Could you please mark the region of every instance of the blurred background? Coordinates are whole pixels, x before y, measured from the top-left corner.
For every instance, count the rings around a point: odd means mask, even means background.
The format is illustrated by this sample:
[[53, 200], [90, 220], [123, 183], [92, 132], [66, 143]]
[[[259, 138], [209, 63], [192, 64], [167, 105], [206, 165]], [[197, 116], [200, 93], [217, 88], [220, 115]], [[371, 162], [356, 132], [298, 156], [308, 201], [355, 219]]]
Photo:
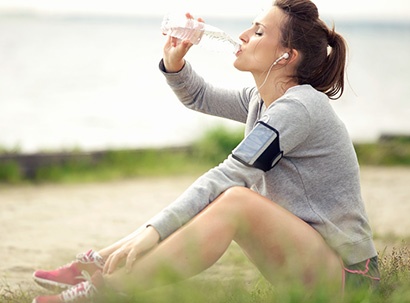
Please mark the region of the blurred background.
[[[185, 109], [175, 98], [157, 67], [162, 55], [162, 47], [165, 40], [160, 31], [162, 17], [169, 12], [189, 12], [224, 30], [236, 39], [263, 9], [272, 5], [270, 0], [247, 1], [243, 0], [208, 1], [156, 0], [147, 1], [117, 0], [0, 0], [0, 149], [30, 153], [79, 149], [85, 151], [112, 149], [181, 146], [194, 141], [210, 128], [220, 125], [230, 128], [240, 128], [238, 124], [202, 115]], [[345, 37], [349, 45], [348, 79], [345, 95], [339, 101], [332, 101], [333, 106], [345, 122], [353, 140], [357, 142], [375, 142], [383, 135], [410, 135], [410, 2], [406, 0], [362, 0], [316, 0], [321, 16], [330, 26], [334, 23], [337, 31]], [[235, 88], [254, 85], [250, 75], [239, 72], [232, 67], [234, 56], [228, 53], [214, 53], [198, 46], [191, 50], [187, 58], [203, 77], [216, 85]]]
[[[83, 248], [85, 242], [94, 247], [114, 242], [119, 235], [126, 234], [175, 199], [196, 177], [221, 162], [241, 139], [241, 125], [190, 111], [182, 106], [168, 87], [158, 68], [165, 39], [159, 30], [163, 16], [170, 12], [189, 12], [224, 30], [236, 40], [262, 10], [272, 6], [270, 0], [0, 0], [0, 221], [2, 225], [0, 232], [0, 302], [31, 302], [32, 297], [20, 286], [29, 286], [33, 269], [59, 265]], [[360, 164], [365, 167], [361, 170], [363, 195], [377, 244], [382, 253], [381, 273], [386, 282], [378, 302], [409, 302], [409, 236], [410, 190], [410, 0], [314, 0], [324, 20], [346, 38], [349, 48], [346, 89], [344, 97], [331, 103], [345, 123], [355, 144]], [[253, 85], [252, 77], [233, 68], [234, 55], [227, 53], [214, 53], [198, 46], [191, 49], [187, 57], [193, 66], [206, 80], [223, 87], [240, 88]], [[129, 182], [81, 184], [85, 182], [119, 180], [132, 177], [143, 177]], [[78, 186], [49, 186], [44, 182], [77, 182]], [[258, 282], [250, 295], [267, 293]], [[234, 253], [232, 258], [235, 270], [242, 264]], [[385, 253], [393, 246], [393, 257], [385, 260]], [[17, 287], [17, 292], [11, 292], [4, 282]], [[406, 166], [393, 168], [373, 167], [369, 165]], [[405, 251], [394, 251], [399, 246], [407, 246]], [[383, 136], [396, 138], [392, 140], [379, 140]], [[15, 183], [23, 186], [8, 186]]]

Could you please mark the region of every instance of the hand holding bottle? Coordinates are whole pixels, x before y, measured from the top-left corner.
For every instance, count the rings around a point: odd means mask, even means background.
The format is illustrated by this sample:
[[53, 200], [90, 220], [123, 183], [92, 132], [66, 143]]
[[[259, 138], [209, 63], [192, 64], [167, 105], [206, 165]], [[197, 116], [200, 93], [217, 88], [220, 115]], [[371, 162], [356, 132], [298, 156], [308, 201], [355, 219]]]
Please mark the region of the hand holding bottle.
[[[185, 63], [184, 57], [192, 46], [194, 44], [188, 39], [180, 39], [169, 35], [163, 50], [163, 58], [164, 64], [166, 71], [172, 73], [180, 71], [183, 67]], [[187, 19], [192, 19], [193, 21], [193, 16], [188, 13], [185, 15]], [[199, 17], [198, 22], [203, 22], [205, 21]]]
[[228, 51], [235, 54], [240, 50], [240, 44], [229, 36], [227, 33], [216, 27], [204, 23], [204, 19], [198, 18], [196, 21], [191, 14], [187, 13], [183, 19], [173, 16], [167, 15], [163, 20], [161, 27], [163, 34], [168, 36], [168, 40], [164, 48], [164, 61], [165, 67], [168, 72], [177, 72], [182, 69], [185, 63], [184, 57], [193, 44], [199, 44], [211, 50], [218, 51]]

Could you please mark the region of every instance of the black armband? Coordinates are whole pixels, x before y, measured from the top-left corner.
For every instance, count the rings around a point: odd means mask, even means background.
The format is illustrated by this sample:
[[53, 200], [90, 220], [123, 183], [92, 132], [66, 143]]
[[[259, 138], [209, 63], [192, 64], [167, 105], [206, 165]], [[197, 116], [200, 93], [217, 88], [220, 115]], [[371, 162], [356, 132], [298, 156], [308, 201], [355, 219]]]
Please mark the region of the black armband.
[[240, 144], [233, 150], [232, 154], [233, 158], [246, 165], [260, 169], [266, 172], [273, 168], [283, 156], [283, 151], [280, 150], [279, 137], [279, 132], [269, 125], [259, 120], [256, 125]]

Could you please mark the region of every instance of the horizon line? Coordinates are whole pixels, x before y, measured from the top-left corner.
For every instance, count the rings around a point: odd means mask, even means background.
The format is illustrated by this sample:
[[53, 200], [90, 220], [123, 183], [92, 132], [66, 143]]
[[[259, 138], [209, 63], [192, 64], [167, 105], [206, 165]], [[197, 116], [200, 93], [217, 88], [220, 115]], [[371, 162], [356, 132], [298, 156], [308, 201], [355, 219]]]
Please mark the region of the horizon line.
[[[88, 18], [93, 19], [124, 19], [122, 20], [137, 18], [144, 18], [148, 19], [153, 18], [162, 18], [164, 14], [156, 13], [123, 12], [104, 12], [82, 11], [51, 11], [31, 9], [18, 9], [0, 8], [0, 16], [5, 17], [22, 17], [45, 18], [75, 18], [84, 19]], [[325, 21], [333, 21], [338, 20], [338, 22], [348, 23], [373, 23], [406, 25], [410, 26], [410, 18], [389, 16], [383, 18], [372, 16], [363, 17], [342, 15], [336, 16], [331, 16], [324, 14], [320, 18]], [[203, 19], [217, 19], [238, 20], [252, 17], [247, 15], [237, 14], [228, 15], [210, 14], [203, 14]]]

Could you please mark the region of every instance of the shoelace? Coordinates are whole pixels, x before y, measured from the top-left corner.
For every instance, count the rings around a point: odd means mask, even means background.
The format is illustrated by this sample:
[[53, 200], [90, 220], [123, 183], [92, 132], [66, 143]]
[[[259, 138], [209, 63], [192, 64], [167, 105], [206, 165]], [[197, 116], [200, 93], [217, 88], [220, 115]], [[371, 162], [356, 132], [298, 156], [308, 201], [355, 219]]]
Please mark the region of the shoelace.
[[81, 262], [82, 263], [95, 263], [98, 267], [103, 268], [105, 263], [102, 257], [96, 252], [92, 250], [89, 250], [89, 251], [85, 253], [81, 253], [76, 256], [77, 261]]
[[66, 303], [73, 302], [74, 302], [78, 299], [82, 298], [86, 298], [88, 299], [92, 298], [97, 291], [97, 290], [91, 281], [91, 277], [89, 273], [85, 271], [81, 271], [82, 277], [84, 277], [86, 281], [80, 283], [71, 288], [64, 291], [61, 294], [62, 301]]
[[[89, 251], [85, 253], [78, 253], [75, 260], [85, 264], [88, 263], [95, 263], [98, 267], [103, 268], [105, 263], [103, 259], [98, 253], [93, 251], [94, 250], [89, 250]], [[71, 266], [75, 261], [61, 266], [57, 268], [58, 269], [56, 270], [65, 269]]]

